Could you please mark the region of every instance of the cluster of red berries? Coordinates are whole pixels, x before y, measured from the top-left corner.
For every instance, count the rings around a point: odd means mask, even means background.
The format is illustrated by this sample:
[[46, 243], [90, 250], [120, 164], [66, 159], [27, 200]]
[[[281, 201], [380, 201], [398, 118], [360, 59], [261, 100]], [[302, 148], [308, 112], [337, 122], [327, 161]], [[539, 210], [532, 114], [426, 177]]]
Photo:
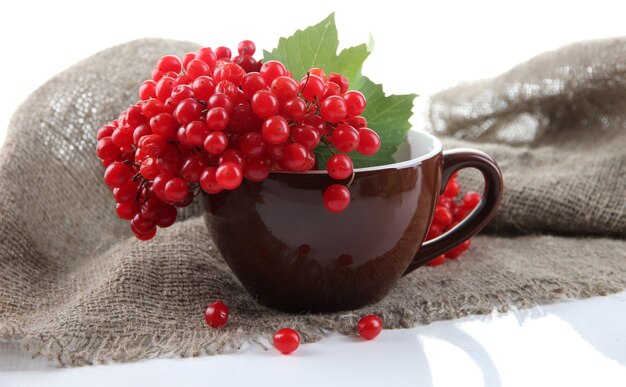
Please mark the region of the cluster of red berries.
[[[273, 335], [273, 343], [276, 349], [284, 354], [289, 354], [293, 352], [299, 347], [300, 341], [300, 335], [296, 330], [289, 328], [281, 328]], [[219, 328], [226, 324], [228, 320], [229, 312], [228, 306], [221, 301], [216, 301], [208, 306], [205, 312], [205, 320], [208, 325], [214, 328]], [[367, 340], [371, 340], [378, 336], [382, 330], [383, 325], [382, 320], [379, 316], [372, 314], [362, 317], [357, 325], [357, 331], [360, 336]]]
[[[259, 62], [252, 57], [256, 49], [253, 42], [247, 40], [239, 43], [237, 56], [232, 57], [230, 49], [221, 46], [215, 50], [205, 47], [180, 58], [170, 55], [160, 58], [152, 72], [152, 79], [142, 83], [139, 90], [140, 101], [123, 111], [118, 118], [97, 131], [97, 153], [105, 166], [104, 181], [113, 189], [118, 217], [130, 221], [130, 226], [137, 239], [148, 240], [155, 235], [157, 227], [168, 227], [176, 221], [176, 207], [188, 206], [201, 190], [213, 194], [237, 188], [244, 178], [254, 182], [264, 181], [272, 169], [302, 172], [316, 168], [316, 160], [313, 150], [319, 145], [328, 147], [334, 154], [327, 162], [328, 173], [333, 179], [344, 180], [353, 175], [353, 162], [346, 153], [354, 151], [370, 156], [380, 149], [380, 139], [361, 115], [366, 106], [366, 99], [359, 91], [349, 90], [349, 80], [341, 74], [333, 73], [327, 76], [321, 68], [312, 68], [301, 80], [294, 80], [283, 64], [277, 61]], [[344, 184], [333, 184], [323, 192], [323, 202], [330, 212], [342, 212], [350, 203], [350, 192]]]
[[[427, 235], [426, 240], [436, 238], [455, 226], [460, 222], [478, 205], [481, 200], [481, 195], [475, 191], [470, 191], [463, 195], [461, 201], [457, 202], [456, 198], [460, 195], [461, 187], [457, 180], [457, 176], [456, 172], [451, 178], [447, 184], [443, 194], [439, 196], [432, 223]], [[437, 266], [443, 264], [446, 258], [455, 259], [468, 249], [471, 244], [471, 240], [467, 240], [429, 262], [426, 266]]]

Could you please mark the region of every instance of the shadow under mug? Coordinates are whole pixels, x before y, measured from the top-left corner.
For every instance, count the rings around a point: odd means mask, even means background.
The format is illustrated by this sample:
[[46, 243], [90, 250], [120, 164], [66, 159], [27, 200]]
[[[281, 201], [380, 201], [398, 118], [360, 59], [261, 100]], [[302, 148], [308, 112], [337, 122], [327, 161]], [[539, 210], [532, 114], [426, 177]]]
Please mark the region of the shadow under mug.
[[[256, 183], [245, 180], [237, 189], [203, 197], [205, 221], [211, 237], [227, 264], [252, 297], [260, 303], [281, 310], [293, 312], [325, 312], [355, 309], [381, 300], [400, 278], [471, 237], [481, 230], [494, 215], [502, 196], [503, 184], [500, 169], [491, 157], [481, 151], [470, 149], [456, 149], [443, 152], [441, 142], [435, 137], [424, 132], [410, 131], [407, 144], [396, 152], [397, 163], [375, 167], [355, 169], [354, 180], [350, 186], [351, 202], [346, 210], [338, 214], [328, 213], [323, 204], [322, 195], [325, 188], [336, 182], [324, 171], [311, 171], [303, 173], [272, 172], [264, 182]], [[437, 238], [423, 242], [431, 223], [438, 196], [455, 171], [469, 167], [476, 168], [483, 174], [485, 181], [483, 198], [474, 210], [455, 227]]]

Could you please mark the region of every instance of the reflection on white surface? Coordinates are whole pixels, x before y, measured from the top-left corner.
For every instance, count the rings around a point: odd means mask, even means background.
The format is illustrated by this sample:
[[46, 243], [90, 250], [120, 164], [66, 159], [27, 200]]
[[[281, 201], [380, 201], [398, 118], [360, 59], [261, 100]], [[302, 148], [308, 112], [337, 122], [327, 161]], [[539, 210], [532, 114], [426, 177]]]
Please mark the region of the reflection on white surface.
[[266, 352], [254, 347], [247, 347], [241, 352], [209, 357], [189, 359], [159, 359], [126, 364], [60, 369], [15, 350], [8, 350], [6, 344], [0, 345], [0, 386], [67, 386], [74, 385], [105, 386], [186, 386], [197, 385], [312, 386], [464, 386], [626, 386], [626, 291], [615, 295], [562, 302], [526, 310], [439, 322], [404, 330], [385, 330], [376, 340], [369, 342], [332, 333], [321, 342], [303, 345], [293, 356], [283, 356], [272, 350]]

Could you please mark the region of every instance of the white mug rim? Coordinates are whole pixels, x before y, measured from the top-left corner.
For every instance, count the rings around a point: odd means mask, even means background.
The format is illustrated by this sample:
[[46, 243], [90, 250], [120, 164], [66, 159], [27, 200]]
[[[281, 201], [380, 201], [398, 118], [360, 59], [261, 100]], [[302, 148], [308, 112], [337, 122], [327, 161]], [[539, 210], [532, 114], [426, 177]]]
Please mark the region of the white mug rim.
[[[443, 147], [441, 141], [436, 137], [431, 134], [424, 131], [413, 130], [409, 130], [407, 137], [408, 149], [400, 149], [394, 154], [394, 158], [403, 158], [400, 154], [403, 150], [405, 153], [409, 152], [410, 156], [408, 159], [389, 164], [354, 169], [355, 173], [376, 171], [390, 169], [402, 169], [415, 166], [426, 160], [430, 159], [442, 152]], [[269, 173], [288, 174], [327, 174], [327, 170], [312, 170], [303, 172], [283, 171], [275, 171]], [[428, 150], [419, 152], [416, 145], [421, 142], [428, 142], [426, 146]]]

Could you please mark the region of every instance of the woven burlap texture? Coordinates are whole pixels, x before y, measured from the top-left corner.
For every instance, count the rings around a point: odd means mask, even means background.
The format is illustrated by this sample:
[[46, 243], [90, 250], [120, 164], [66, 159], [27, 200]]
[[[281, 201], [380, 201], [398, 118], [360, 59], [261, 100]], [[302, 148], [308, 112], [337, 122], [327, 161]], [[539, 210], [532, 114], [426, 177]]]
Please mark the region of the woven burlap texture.
[[[120, 362], [156, 357], [207, 355], [238, 348], [247, 342], [261, 345], [277, 328], [289, 326], [298, 330], [306, 342], [320, 340], [327, 329], [351, 334], [360, 316], [372, 312], [381, 315], [387, 328], [409, 327], [431, 321], [531, 306], [565, 297], [585, 297], [619, 291], [626, 287], [626, 215], [625, 122], [626, 112], [626, 40], [582, 43], [540, 56], [495, 79], [455, 88], [432, 97], [428, 121], [433, 130], [445, 136], [446, 147], [470, 146], [490, 152], [502, 166], [507, 188], [500, 212], [484, 236], [477, 237], [467, 255], [438, 267], [420, 269], [401, 280], [385, 301], [356, 311], [328, 314], [291, 315], [270, 310], [253, 302], [214, 249], [196, 207], [189, 208], [178, 223], [148, 243], [132, 239], [126, 223], [115, 217], [113, 198], [102, 180], [103, 169], [95, 154], [95, 131], [136, 99], [136, 91], [158, 57], [166, 53], [179, 54], [197, 48], [195, 44], [162, 40], [139, 40], [100, 52], [50, 80], [26, 100], [13, 117], [0, 158], [0, 339], [21, 340], [28, 350], [73, 366], [113, 361]], [[219, 330], [207, 329], [201, 315], [208, 302], [222, 298], [232, 310], [228, 325]]]

